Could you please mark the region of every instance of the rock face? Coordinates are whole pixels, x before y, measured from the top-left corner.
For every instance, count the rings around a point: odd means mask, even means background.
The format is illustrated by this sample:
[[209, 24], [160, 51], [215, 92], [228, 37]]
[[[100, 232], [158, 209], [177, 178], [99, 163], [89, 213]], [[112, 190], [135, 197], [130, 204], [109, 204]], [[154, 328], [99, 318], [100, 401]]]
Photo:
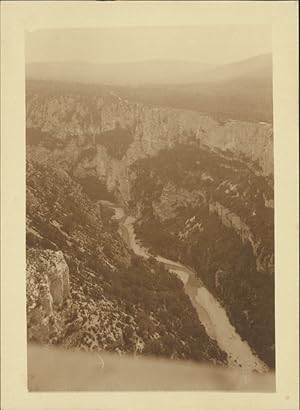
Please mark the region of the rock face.
[[235, 160], [203, 147], [198, 143], [176, 146], [171, 150], [164, 150], [153, 159], [149, 157], [136, 162], [132, 167], [136, 177], [132, 181], [132, 187], [133, 202], [137, 210], [137, 214], [140, 219], [149, 212], [163, 224], [189, 209], [207, 208], [208, 213], [207, 218], [211, 216], [217, 217], [223, 226], [234, 231], [244, 245], [249, 244], [256, 259], [257, 272], [274, 273], [274, 240], [273, 236], [274, 212], [271, 204], [273, 200], [273, 190], [263, 176], [258, 175], [241, 160]]
[[51, 294], [54, 306], [61, 307], [64, 301], [68, 298], [70, 294], [69, 277], [69, 269], [61, 251], [56, 251], [54, 258], [48, 258], [48, 267], [47, 272], [49, 284], [50, 294]]
[[85, 193], [83, 188], [64, 170], [47, 162], [36, 162], [32, 159], [27, 159], [26, 191], [27, 321], [27, 336], [29, 342], [57, 345], [91, 351], [109, 350], [124, 354], [154, 354], [165, 357], [210, 361], [222, 363], [226, 362], [226, 354], [220, 350], [216, 343], [208, 337], [183, 289], [181, 281], [154, 261], [146, 261], [133, 255], [119, 235], [116, 223], [111, 220], [114, 212], [99, 203], [91, 200]]
[[[158, 107], [130, 102], [115, 95], [107, 94], [97, 98], [97, 94], [87, 97], [69, 91], [64, 93], [55, 94], [47, 89], [43, 94], [31, 88], [29, 83], [27, 95], [26, 112], [27, 128], [38, 130], [43, 133], [52, 135], [59, 141], [58, 148], [54, 149], [48, 154], [39, 147], [27, 151], [38, 160], [48, 159], [56, 161], [68, 168], [72, 167], [75, 175], [94, 175], [105, 181], [109, 190], [117, 190], [121, 199], [128, 201], [130, 197], [130, 178], [129, 167], [138, 159], [154, 155], [164, 149], [170, 149], [176, 144], [195, 139], [208, 146], [226, 152], [230, 151], [234, 156], [242, 158], [251, 163], [258, 163], [260, 174], [267, 175], [273, 174], [273, 133], [271, 125], [230, 120], [221, 125], [210, 117], [194, 111], [182, 110], [165, 107]], [[130, 130], [133, 140], [128, 146], [121, 159], [117, 159], [107, 153], [107, 147], [97, 143], [98, 136], [107, 131], [116, 129], [116, 124], [122, 129]], [[94, 154], [87, 158], [80, 159], [80, 154], [83, 150], [95, 147]]]
[[[77, 272], [71, 283], [77, 298], [88, 301], [88, 313], [84, 316], [90, 329], [96, 321], [104, 321], [98, 316], [93, 319], [92, 311], [99, 308], [98, 298], [102, 298], [104, 289], [113, 289], [114, 298], [107, 297], [110, 308], [118, 306], [116, 295], [120, 294], [127, 301], [139, 292], [124, 291], [124, 279], [122, 275], [132, 263], [130, 254], [119, 241], [118, 237], [105, 229], [102, 220], [74, 182], [80, 183], [84, 192], [91, 177], [100, 182], [121, 202], [131, 207], [138, 217], [137, 232], [149, 247], [171, 259], [180, 259], [194, 268], [210, 290], [215, 293], [226, 306], [232, 321], [242, 335], [270, 366], [274, 366], [274, 329], [269, 332], [266, 324], [274, 322], [273, 288], [274, 260], [273, 159], [273, 132], [271, 124], [246, 122], [228, 119], [220, 124], [208, 115], [194, 111], [149, 105], [126, 100], [104, 87], [94, 90], [67, 85], [61, 88], [54, 84], [28, 83], [26, 104], [28, 173], [31, 177], [27, 197], [30, 202], [27, 228], [28, 236], [34, 247], [38, 243], [54, 250], [62, 250], [69, 265], [76, 254], [76, 263], [69, 272]], [[74, 343], [96, 347], [113, 345], [122, 351], [131, 351], [141, 345], [146, 346], [143, 351], [160, 349], [149, 336], [151, 329], [165, 316], [156, 306], [158, 316], [146, 326], [148, 334], [146, 338], [135, 329], [144, 329], [145, 316], [137, 324], [140, 313], [137, 308], [127, 319], [136, 324], [128, 332], [128, 339], [117, 336], [120, 325], [115, 325], [112, 340], [98, 329], [85, 336], [69, 330]], [[65, 280], [57, 260], [49, 269], [51, 282], [52, 302], [45, 302], [46, 309], [62, 308], [64, 301]], [[65, 191], [56, 192], [57, 184], [53, 183], [50, 189], [43, 179], [50, 166], [60, 171]], [[83, 277], [99, 277], [103, 277], [98, 284], [79, 291]], [[116, 285], [107, 285], [108, 277], [113, 274]], [[123, 322], [122, 306], [119, 310], [118, 323]], [[31, 170], [31, 162], [38, 169], [37, 173]], [[66, 217], [70, 211], [74, 224]], [[268, 292], [269, 296], [267, 305], [264, 294]], [[41, 194], [41, 186], [45, 186], [45, 193]], [[178, 313], [173, 305], [169, 310]], [[63, 203], [57, 197], [66, 198]], [[42, 211], [46, 206], [48, 214]]]
[[249, 242], [252, 248], [254, 255], [256, 259], [256, 268], [258, 272], [265, 272], [274, 273], [274, 254], [265, 255], [264, 249], [261, 243], [261, 240], [255, 238], [249, 227], [243, 222], [239, 216], [231, 212], [226, 208], [216, 201], [215, 203], [209, 203], [209, 213], [216, 213], [220, 218], [223, 224], [229, 228], [231, 228], [238, 234], [241, 239], [243, 243]]
[[139, 238], [153, 252], [173, 260], [178, 260], [194, 269], [210, 291], [220, 299], [225, 307], [233, 324], [255, 350], [270, 366], [274, 366], [274, 220], [273, 209], [270, 205], [273, 197], [273, 191], [268, 182], [244, 162], [206, 148], [196, 142], [192, 144], [183, 144], [172, 149], [162, 151], [153, 158], [149, 157], [136, 162], [133, 166], [135, 177], [131, 192], [133, 198], [132, 203], [137, 209], [136, 231]]
[[63, 304], [67, 305], [67, 302], [70, 296], [69, 273], [69, 269], [61, 251], [44, 250], [40, 252], [31, 250], [27, 254], [27, 308], [28, 330], [28, 339], [37, 342], [47, 342], [52, 339], [56, 338], [64, 332], [64, 311], [62, 310]]
[[183, 188], [179, 188], [169, 182], [163, 187], [159, 200], [153, 201], [152, 205], [154, 214], [159, 220], [164, 221], [168, 219], [172, 218], [176, 216], [176, 209], [181, 206], [196, 206], [205, 200], [205, 196], [198, 190], [189, 191]]
[[[152, 202], [153, 214], [157, 219], [163, 222], [176, 217], [180, 207], [184, 208], [189, 207], [193, 208], [203, 206], [203, 204], [207, 204], [209, 210], [209, 214], [215, 214], [219, 217], [222, 224], [227, 227], [234, 230], [241, 239], [243, 244], [247, 242], [251, 245], [256, 261], [256, 271], [274, 273], [274, 253], [265, 252], [262, 239], [254, 234], [249, 226], [236, 214], [218, 202], [210, 199], [204, 191], [200, 189], [190, 191], [186, 189], [177, 187], [172, 183], [168, 182], [164, 185], [160, 197]], [[182, 237], [186, 237], [186, 233], [182, 232]], [[196, 223], [193, 230], [200, 224]], [[139, 215], [142, 216], [140, 211]]]

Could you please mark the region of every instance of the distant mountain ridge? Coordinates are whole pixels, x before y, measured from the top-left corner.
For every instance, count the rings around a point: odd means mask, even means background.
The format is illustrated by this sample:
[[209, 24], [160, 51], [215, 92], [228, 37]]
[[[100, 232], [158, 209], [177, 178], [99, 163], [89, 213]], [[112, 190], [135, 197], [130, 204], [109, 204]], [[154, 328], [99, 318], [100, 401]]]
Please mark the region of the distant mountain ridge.
[[239, 77], [246, 77], [271, 78], [272, 72], [272, 65], [271, 54], [266, 54], [238, 62], [221, 65], [213, 65], [205, 63], [193, 61], [182, 61], [178, 60], [174, 61], [154, 60], [131, 62], [103, 63], [90, 63], [77, 61], [69, 62], [56, 62], [30, 63], [26, 65], [26, 77], [30, 79], [47, 80], [71, 81], [86, 83], [96, 83], [121, 85], [164, 84], [185, 84], [220, 81], [224, 81]]
[[272, 78], [272, 54], [264, 54], [258, 56], [239, 61], [218, 66], [211, 70], [208, 74], [207, 79], [211, 79], [211, 81], [227, 81], [238, 78], [249, 78], [253, 77], [262, 78]]
[[132, 62], [107, 63], [66, 62], [36, 63], [27, 64], [27, 77], [31, 79], [49, 80], [72, 81], [87, 83], [96, 83], [121, 85], [125, 85], [174, 83], [190, 81], [190, 79], [197, 79], [199, 75], [215, 67], [210, 65], [195, 62], [173, 61], [172, 62], [156, 60], [148, 60], [150, 61]]

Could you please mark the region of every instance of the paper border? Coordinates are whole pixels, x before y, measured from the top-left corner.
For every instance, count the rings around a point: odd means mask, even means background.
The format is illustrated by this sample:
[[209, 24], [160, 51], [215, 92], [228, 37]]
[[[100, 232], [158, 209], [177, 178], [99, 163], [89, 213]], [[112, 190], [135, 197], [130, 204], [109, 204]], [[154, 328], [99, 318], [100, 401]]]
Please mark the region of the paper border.
[[[268, 410], [293, 410], [298, 408], [298, 342], [299, 338], [298, 321], [298, 160], [298, 101], [297, 2], [188, 2], [96, 2], [60, 1], [46, 2], [8, 1], [1, 4], [1, 148], [1, 184], [2, 188], [1, 217], [2, 224], [1, 237], [1, 323], [2, 327], [1, 344], [2, 406], [3, 410], [106, 409], [176, 409]], [[271, 24], [273, 33], [274, 111], [275, 197], [275, 255], [276, 277], [276, 355], [277, 393], [206, 393], [202, 392], [150, 393], [28, 393], [26, 365], [25, 252], [25, 134], [24, 120], [25, 116], [24, 55], [24, 30], [42, 28], [143, 26], [184, 25], [196, 25], [201, 24]]]

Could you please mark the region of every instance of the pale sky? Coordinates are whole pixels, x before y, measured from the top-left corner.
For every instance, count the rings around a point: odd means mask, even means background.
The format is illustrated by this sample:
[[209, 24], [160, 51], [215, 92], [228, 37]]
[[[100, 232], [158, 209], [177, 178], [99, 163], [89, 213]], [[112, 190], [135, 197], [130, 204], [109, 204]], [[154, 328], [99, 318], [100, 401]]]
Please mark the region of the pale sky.
[[272, 52], [271, 37], [271, 27], [264, 25], [202, 25], [191, 27], [148, 27], [126, 28], [76, 29], [64, 29], [42, 30], [26, 33], [26, 62], [70, 61], [99, 62], [114, 62], [137, 61], [157, 59], [162, 60], [176, 60], [197, 61], [212, 64], [222, 64], [241, 60], [258, 55]]

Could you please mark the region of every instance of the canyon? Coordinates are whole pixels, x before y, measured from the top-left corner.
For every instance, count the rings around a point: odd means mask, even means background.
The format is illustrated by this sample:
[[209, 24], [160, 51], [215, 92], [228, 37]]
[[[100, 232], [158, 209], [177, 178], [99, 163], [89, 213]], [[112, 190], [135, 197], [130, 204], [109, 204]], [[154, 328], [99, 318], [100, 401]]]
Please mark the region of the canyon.
[[[269, 176], [273, 173], [273, 130], [271, 124], [266, 124], [229, 120], [222, 125], [212, 118], [194, 111], [174, 109], [167, 107], [156, 107], [124, 100], [113, 91], [101, 88], [89, 97], [90, 89], [86, 95], [79, 94], [80, 90], [72, 92], [72, 86], [63, 93], [59, 93], [49, 87], [44, 91], [42, 82], [40, 92], [35, 93], [35, 88], [39, 85], [35, 83], [33, 87], [28, 89], [26, 107], [26, 123], [28, 129], [37, 129], [41, 132], [55, 137], [55, 143], [59, 146], [64, 146], [63, 157], [59, 157], [59, 150], [50, 153], [51, 159], [66, 163], [70, 166], [76, 163], [75, 176], [92, 175], [105, 179], [109, 190], [116, 190], [124, 201], [129, 200], [129, 179], [133, 176], [129, 175], [129, 166], [139, 159], [149, 155], [154, 155], [163, 149], [171, 149], [175, 144], [186, 142], [193, 138], [197, 140], [203, 145], [225, 153], [229, 151], [234, 156], [247, 160], [258, 167], [262, 175]], [[101, 134], [111, 130], [116, 136], [123, 130], [128, 130], [130, 137], [120, 154], [116, 155], [117, 150], [101, 145]], [[79, 161], [80, 152], [84, 157]], [[96, 97], [99, 92], [102, 96]]]
[[[274, 271], [273, 146], [273, 124], [228, 118], [221, 121], [206, 113], [160, 105], [153, 105], [127, 98], [114, 87], [35, 81], [28, 81], [26, 96], [26, 151], [28, 166], [27, 179], [36, 186], [28, 187], [27, 231], [34, 248], [39, 248], [43, 237], [45, 250], [28, 251], [30, 273], [30, 262], [59, 257], [47, 254], [49, 245], [53, 247], [52, 252], [64, 252], [69, 266], [75, 251], [81, 262], [70, 266], [70, 285], [66, 286], [65, 296], [80, 294], [75, 310], [73, 330], [64, 336], [64, 330], [70, 309], [62, 298], [58, 314], [52, 305], [56, 297], [51, 289], [51, 276], [45, 275], [49, 293], [43, 318], [55, 317], [55, 336], [50, 336], [53, 329], [44, 332], [43, 341], [53, 339], [71, 345], [80, 343], [87, 348], [99, 347], [117, 349], [121, 352], [132, 351], [151, 351], [158, 354], [164, 344], [170, 346], [180, 331], [175, 324], [175, 315], [182, 315], [174, 308], [174, 329], [166, 331], [164, 342], [160, 344], [152, 338], [137, 330], [141, 315], [140, 307], [124, 313], [124, 290], [114, 289], [120, 300], [108, 295], [105, 283], [109, 274], [126, 268], [126, 272], [135, 263], [151, 277], [150, 272], [164, 269], [159, 265], [150, 265], [155, 262], [137, 261], [121, 238], [105, 206], [97, 206], [94, 201], [112, 199], [133, 214], [135, 234], [154, 256], [178, 261], [190, 267], [227, 312], [231, 324], [259, 357], [270, 367], [274, 367]], [[197, 332], [184, 339], [182, 346], [162, 354], [226, 362], [226, 355], [200, 324]], [[166, 269], [161, 272], [178, 291], [186, 310], [196, 323], [197, 315], [182, 294], [182, 288]], [[42, 203], [37, 194], [46, 181], [54, 189], [56, 180], [69, 188], [55, 188], [64, 201], [57, 200], [49, 189]], [[117, 307], [117, 315], [110, 328], [101, 330], [102, 336], [97, 335], [96, 327], [105, 323], [104, 319], [113, 305]], [[150, 315], [151, 326], [158, 329], [163, 320], [155, 303], [155, 310]], [[101, 271], [102, 278], [97, 285], [97, 298], [92, 296], [96, 272]], [[83, 321], [93, 331], [84, 336], [77, 325]], [[199, 354], [192, 351], [196, 336], [204, 347]], [[40, 230], [46, 224], [55, 232], [52, 236]], [[106, 313], [93, 317], [95, 306]], [[86, 290], [82, 284], [87, 279], [90, 284]], [[37, 221], [34, 214], [38, 211], [42, 220]], [[98, 266], [91, 261], [96, 253]], [[48, 213], [41, 210], [42, 205], [48, 206]], [[157, 329], [157, 341], [161, 340], [161, 333]], [[68, 198], [69, 210], [63, 204]], [[86, 302], [86, 315], [81, 315]], [[37, 181], [38, 176], [44, 177], [45, 181]], [[67, 219], [71, 208], [73, 218]], [[91, 256], [87, 263], [85, 252]], [[58, 235], [62, 243], [57, 244]], [[74, 218], [77, 212], [83, 214]]]
[[119, 231], [124, 240], [136, 254], [145, 258], [155, 258], [158, 262], [162, 262], [168, 270], [175, 273], [184, 284], [185, 293], [189, 296], [192, 304], [195, 308], [200, 322], [204, 325], [206, 332], [212, 340], [216, 340], [221, 349], [227, 353], [228, 361], [229, 368], [242, 368], [244, 374], [255, 371], [259, 373], [264, 373], [268, 371], [268, 367], [253, 354], [246, 341], [242, 341], [231, 324], [224, 310], [213, 296], [204, 286], [194, 272], [179, 262], [164, 258], [159, 255], [155, 256], [151, 255], [148, 250], [142, 247], [138, 241], [133, 226], [135, 219], [125, 213], [124, 209], [119, 207], [114, 204], [107, 201], [103, 201], [104, 204], [114, 210], [115, 214], [112, 218], [118, 221], [120, 225]]

